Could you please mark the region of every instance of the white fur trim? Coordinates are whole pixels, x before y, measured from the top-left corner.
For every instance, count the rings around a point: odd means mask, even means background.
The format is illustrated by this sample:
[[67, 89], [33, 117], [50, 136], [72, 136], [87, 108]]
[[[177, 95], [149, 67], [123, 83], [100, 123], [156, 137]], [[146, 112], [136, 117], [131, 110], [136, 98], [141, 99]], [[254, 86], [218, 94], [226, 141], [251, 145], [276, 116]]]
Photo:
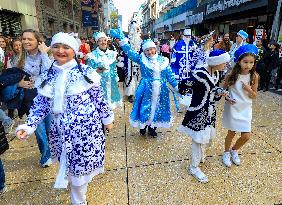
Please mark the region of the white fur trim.
[[52, 38], [51, 47], [55, 44], [61, 43], [59, 44], [64, 44], [72, 48], [76, 54], [77, 54], [79, 50], [79, 46], [80, 46], [76, 39], [72, 36], [71, 36], [67, 33], [60, 32], [60, 33], [55, 34]]
[[118, 61], [117, 66], [122, 68], [123, 66], [124, 68], [124, 63], [123, 62], [119, 62]]
[[143, 129], [147, 126], [151, 125], [152, 127], [163, 128], [170, 128], [172, 125], [173, 121], [173, 117], [172, 116], [169, 122], [152, 122], [151, 124], [143, 123], [139, 122], [141, 121], [133, 121], [130, 117], [129, 121], [131, 126], [134, 127], [141, 129]]
[[[141, 55], [142, 61], [142, 63], [148, 68], [152, 70], [156, 69], [155, 68], [155, 66], [150, 59], [145, 56], [144, 52], [143, 51]], [[160, 68], [162, 69], [160, 70], [164, 70], [169, 64], [169, 59], [165, 57], [163, 57], [163, 61], [164, 59], [163, 63], [162, 63]], [[157, 59], [158, 61], [158, 56]]]
[[123, 105], [123, 101], [121, 99], [120, 101], [112, 103], [108, 103], [110, 108], [113, 110], [114, 109], [118, 107], [121, 107]]
[[191, 36], [192, 32], [191, 33], [191, 29], [185, 29], [183, 33], [184, 36]]
[[149, 48], [156, 48], [156, 46], [154, 42], [152, 41], [149, 41], [145, 42], [142, 46], [143, 51], [144, 51]]
[[114, 114], [111, 110], [111, 115], [107, 118], [102, 118], [102, 122], [104, 125], [108, 125], [112, 123], [114, 120]]
[[124, 38], [123, 40], [119, 41], [119, 45], [121, 46], [125, 46], [123, 45], [128, 44], [128, 38]]
[[23, 130], [28, 134], [26, 135], [30, 136], [35, 132], [36, 128], [31, 128], [33, 127], [26, 125], [28, 124], [21, 124], [23, 125], [19, 125], [16, 129], [16, 134], [19, 130]]
[[185, 134], [189, 136], [197, 143], [202, 144], [206, 144], [210, 143], [210, 140], [214, 138], [216, 135], [216, 129], [214, 127], [210, 126], [207, 127], [203, 130], [199, 131], [195, 131], [185, 126], [182, 125], [181, 124], [177, 130], [180, 132]]
[[108, 36], [103, 32], [98, 32], [96, 36], [95, 34], [95, 38], [96, 42], [101, 38], [107, 38], [108, 40]]
[[230, 60], [230, 55], [227, 53], [225, 53], [219, 56], [209, 57], [207, 57], [207, 64], [210, 66], [214, 66], [229, 62]]

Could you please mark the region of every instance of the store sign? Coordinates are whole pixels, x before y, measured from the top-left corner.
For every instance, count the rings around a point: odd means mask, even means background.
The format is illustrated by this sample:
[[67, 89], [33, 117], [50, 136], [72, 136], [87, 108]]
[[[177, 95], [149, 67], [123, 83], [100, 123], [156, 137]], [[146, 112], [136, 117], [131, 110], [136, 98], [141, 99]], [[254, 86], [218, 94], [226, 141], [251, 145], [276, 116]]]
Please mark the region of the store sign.
[[188, 16], [187, 21], [187, 26], [198, 24], [202, 23], [204, 19], [204, 12], [199, 12], [201, 13], [197, 13], [193, 15]]
[[83, 0], [81, 1], [82, 11], [82, 21], [83, 27], [92, 27], [94, 29], [98, 29], [98, 18], [96, 10], [98, 2], [97, 0]]
[[206, 15], [208, 15], [215, 12], [221, 12], [228, 9], [233, 7], [237, 7], [241, 5], [242, 4], [253, 1], [255, 0], [219, 0], [215, 2], [207, 4], [206, 11]]
[[262, 28], [258, 28], [260, 29], [255, 29], [254, 32], [254, 36], [253, 34], [254, 39], [254, 43], [255, 42], [260, 39], [265, 39], [266, 37], [266, 30]]

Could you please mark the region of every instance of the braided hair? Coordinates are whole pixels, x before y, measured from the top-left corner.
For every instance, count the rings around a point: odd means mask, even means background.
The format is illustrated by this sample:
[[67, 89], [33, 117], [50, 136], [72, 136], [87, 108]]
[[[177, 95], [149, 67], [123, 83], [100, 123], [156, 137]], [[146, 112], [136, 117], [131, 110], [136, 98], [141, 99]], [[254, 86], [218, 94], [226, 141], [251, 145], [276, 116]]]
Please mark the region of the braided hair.
[[[82, 69], [81, 66], [80, 62], [79, 61], [75, 55], [75, 58], [74, 58], [78, 65], [78, 68], [81, 73], [83, 76], [86, 82], [90, 84], [93, 84], [93, 82], [88, 76], [84, 74]], [[40, 87], [43, 88], [47, 83], [48, 76], [51, 74], [53, 65], [55, 62], [54, 60], [53, 62], [49, 69], [48, 70], [47, 76], [45, 80], [41, 83]]]

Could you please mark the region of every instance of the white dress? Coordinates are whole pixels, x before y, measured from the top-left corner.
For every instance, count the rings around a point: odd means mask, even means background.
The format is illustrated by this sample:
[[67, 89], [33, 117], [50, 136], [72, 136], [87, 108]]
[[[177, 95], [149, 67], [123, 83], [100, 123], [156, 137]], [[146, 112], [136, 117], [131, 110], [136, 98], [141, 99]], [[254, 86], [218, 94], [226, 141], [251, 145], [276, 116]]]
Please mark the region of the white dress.
[[248, 92], [244, 90], [242, 86], [242, 81], [246, 84], [250, 84], [250, 74], [246, 74], [248, 75], [240, 75], [239, 74], [238, 79], [234, 85], [229, 87], [229, 89], [230, 97], [236, 100], [236, 102], [234, 105], [230, 105], [230, 104], [226, 102], [224, 108], [223, 116], [222, 121], [222, 126], [227, 129], [232, 131], [241, 132], [251, 132], [252, 109], [252, 99], [248, 96]]

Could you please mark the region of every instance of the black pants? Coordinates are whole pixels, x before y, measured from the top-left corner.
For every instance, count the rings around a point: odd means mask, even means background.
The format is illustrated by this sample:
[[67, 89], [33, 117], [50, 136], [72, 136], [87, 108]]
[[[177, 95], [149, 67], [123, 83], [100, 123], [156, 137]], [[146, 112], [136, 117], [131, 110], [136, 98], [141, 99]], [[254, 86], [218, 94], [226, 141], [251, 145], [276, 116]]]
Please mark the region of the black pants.
[[260, 86], [261, 84], [261, 89], [263, 89], [268, 90], [269, 88], [269, 86], [271, 78], [271, 71], [269, 70], [266, 70], [262, 71], [260, 78], [261, 80]]
[[280, 67], [277, 72], [277, 76], [275, 88], [278, 89], [279, 87], [280, 85], [281, 87], [282, 73], [282, 67]]

